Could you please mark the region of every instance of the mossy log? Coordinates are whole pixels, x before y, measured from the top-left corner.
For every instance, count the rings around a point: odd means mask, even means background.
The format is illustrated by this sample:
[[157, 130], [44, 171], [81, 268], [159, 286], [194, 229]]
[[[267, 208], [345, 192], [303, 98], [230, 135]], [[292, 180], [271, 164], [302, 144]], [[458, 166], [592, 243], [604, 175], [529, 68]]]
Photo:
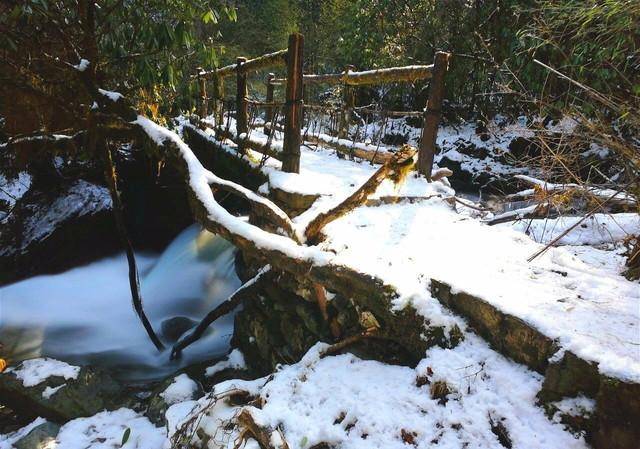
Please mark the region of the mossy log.
[[[395, 67], [362, 71], [358, 72], [352, 71], [346, 71], [341, 73], [329, 74], [307, 74], [303, 75], [303, 84], [324, 84], [328, 85], [343, 84], [353, 86], [359, 86], [379, 84], [395, 82], [414, 82], [418, 80], [431, 78], [434, 65], [413, 65], [411, 66]], [[273, 79], [272, 84], [277, 85], [286, 83], [286, 79]]]
[[[287, 48], [276, 52], [266, 54], [256, 58], [248, 60], [240, 65], [240, 73], [247, 73], [273, 67], [282, 66], [286, 65]], [[238, 64], [231, 64], [218, 69], [209, 71], [200, 71], [191, 78], [199, 78], [212, 79], [216, 77], [222, 78], [235, 75], [238, 71]]]

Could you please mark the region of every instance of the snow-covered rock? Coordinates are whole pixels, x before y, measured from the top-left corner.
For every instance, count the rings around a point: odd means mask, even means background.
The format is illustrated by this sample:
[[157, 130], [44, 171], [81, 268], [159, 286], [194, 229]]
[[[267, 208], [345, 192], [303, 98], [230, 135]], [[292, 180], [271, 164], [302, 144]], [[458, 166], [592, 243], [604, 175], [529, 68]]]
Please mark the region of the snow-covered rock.
[[0, 374], [0, 395], [4, 404], [22, 416], [35, 418], [41, 416], [56, 422], [65, 422], [76, 417], [89, 416], [105, 409], [114, 409], [131, 402], [123, 393], [122, 386], [104, 371], [90, 367], [77, 367], [51, 358], [28, 359], [15, 367], [11, 367]]

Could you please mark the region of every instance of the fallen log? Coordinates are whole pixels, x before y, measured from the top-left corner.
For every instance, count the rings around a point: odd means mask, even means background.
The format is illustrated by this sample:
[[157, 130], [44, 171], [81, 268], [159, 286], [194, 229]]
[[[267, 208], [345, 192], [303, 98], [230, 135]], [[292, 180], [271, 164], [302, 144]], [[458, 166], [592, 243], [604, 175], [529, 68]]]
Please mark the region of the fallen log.
[[555, 183], [550, 183], [539, 179], [524, 175], [515, 175], [515, 178], [534, 186], [534, 189], [528, 189], [508, 195], [506, 198], [512, 200], [531, 198], [542, 192], [549, 194], [569, 192], [574, 192], [601, 201], [605, 200], [612, 204], [632, 208], [638, 205], [637, 199], [631, 194], [624, 192], [616, 192], [612, 189], [603, 188], [572, 183], [559, 184]]
[[557, 213], [550, 215], [550, 204], [547, 202], [543, 203], [537, 204], [523, 208], [517, 209], [499, 214], [484, 222], [489, 226], [526, 219], [554, 218], [560, 215]]
[[382, 164], [390, 160], [393, 154], [386, 148], [363, 144], [355, 144], [351, 141], [346, 139], [342, 139], [321, 134], [319, 135], [313, 135], [303, 135], [303, 139], [308, 142], [328, 146], [343, 154], [356, 157], [365, 160], [375, 163]]
[[230, 140], [240, 147], [248, 148], [255, 151], [281, 161], [282, 159], [282, 151], [281, 147], [273, 146], [273, 143], [259, 141], [250, 137], [251, 136], [239, 137], [230, 131], [219, 128], [216, 131], [220, 137], [225, 138]]
[[350, 196], [337, 206], [330, 210], [315, 217], [308, 225], [304, 233], [307, 242], [311, 244], [317, 243], [319, 234], [324, 227], [331, 222], [341, 217], [358, 206], [365, 204], [369, 195], [373, 193], [384, 180], [404, 170], [408, 170], [414, 163], [413, 158], [417, 151], [415, 148], [405, 145], [386, 162], [358, 189]]
[[[303, 132], [302, 137], [305, 142], [327, 146], [343, 154], [365, 160], [375, 163], [382, 164], [391, 159], [393, 154], [388, 147], [379, 147], [372, 145], [357, 143], [347, 139], [342, 139], [321, 133], [316, 135], [310, 134]], [[269, 131], [272, 129], [270, 123], [264, 123], [265, 130]], [[275, 131], [283, 132], [285, 130], [280, 126], [276, 124]]]

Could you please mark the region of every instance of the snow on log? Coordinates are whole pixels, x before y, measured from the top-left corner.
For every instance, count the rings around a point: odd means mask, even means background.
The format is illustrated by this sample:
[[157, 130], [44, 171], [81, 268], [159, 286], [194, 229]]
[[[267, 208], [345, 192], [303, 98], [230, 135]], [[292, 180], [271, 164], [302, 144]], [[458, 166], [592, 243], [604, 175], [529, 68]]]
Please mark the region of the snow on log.
[[548, 193], [552, 193], [568, 191], [572, 190], [581, 192], [588, 196], [592, 196], [600, 200], [605, 200], [620, 205], [631, 207], [635, 207], [638, 203], [636, 198], [631, 194], [624, 192], [616, 192], [616, 190], [583, 185], [572, 183], [560, 184], [550, 183], [539, 179], [524, 175], [515, 175], [516, 178], [534, 186], [534, 189], [528, 189], [506, 196], [510, 200], [533, 197], [536, 193], [536, 187]]
[[536, 204], [526, 207], [505, 212], [495, 216], [485, 222], [489, 225], [493, 225], [526, 219], [539, 218], [553, 218], [558, 215], [551, 216], [548, 214], [549, 208], [549, 204], [547, 202], [539, 204]]
[[[247, 61], [241, 64], [240, 71], [242, 73], [246, 73], [275, 66], [280, 66], [285, 65], [286, 62], [287, 48], [276, 52], [266, 54], [256, 58]], [[231, 64], [215, 70], [207, 71], [201, 71], [191, 78], [200, 78], [211, 79], [217, 77], [223, 78], [229, 76], [235, 75], [238, 70], [238, 64]]]
[[287, 234], [295, 236], [292, 224], [286, 213], [269, 200], [236, 183], [220, 178], [208, 170], [204, 168], [192, 151], [180, 138], [177, 134], [157, 124], [144, 116], [139, 116], [133, 123], [139, 126], [153, 142], [165, 150], [167, 156], [181, 162], [186, 171], [188, 184], [196, 201], [194, 205], [206, 218], [205, 228], [229, 238], [235, 243], [234, 237], [245, 243], [250, 241], [258, 247], [268, 251], [280, 251], [294, 258], [310, 260], [317, 259], [325, 262], [326, 258], [312, 252], [303, 250], [294, 239], [270, 233], [248, 223], [232, 215], [215, 201], [210, 185], [214, 185], [231, 192], [249, 201], [251, 205], [267, 213], [267, 218], [273, 219], [276, 225], [282, 227]]
[[309, 142], [328, 146], [343, 154], [350, 155], [365, 160], [382, 164], [390, 160], [393, 154], [389, 148], [385, 147], [378, 147], [371, 145], [360, 143], [355, 143], [351, 140], [334, 137], [321, 133], [314, 135], [303, 135], [304, 140]]
[[[308, 74], [303, 76], [303, 84], [326, 84], [330, 85], [341, 84], [356, 86], [387, 83], [392, 82], [414, 82], [418, 80], [431, 78], [434, 65], [411, 65], [413, 66], [394, 67], [357, 72], [353, 71], [331, 74]], [[273, 79], [272, 83], [276, 85], [285, 84], [287, 79]]]

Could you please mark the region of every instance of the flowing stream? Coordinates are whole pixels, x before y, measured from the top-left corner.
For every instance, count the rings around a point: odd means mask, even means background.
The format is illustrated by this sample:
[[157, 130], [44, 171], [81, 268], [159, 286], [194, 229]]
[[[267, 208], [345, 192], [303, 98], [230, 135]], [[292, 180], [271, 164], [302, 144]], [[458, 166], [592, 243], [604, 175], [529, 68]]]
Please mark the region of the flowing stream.
[[[159, 353], [150, 341], [132, 307], [127, 272], [126, 257], [122, 254], [56, 275], [38, 276], [0, 288], [0, 354], [11, 362], [39, 356], [54, 357], [71, 363], [99, 365], [113, 369], [119, 377], [131, 381], [153, 380], [167, 376], [183, 366], [223, 356], [228, 350], [233, 328], [233, 316], [229, 315], [215, 322], [202, 339], [188, 347], [179, 361], [169, 361], [169, 349]], [[189, 320], [199, 321], [209, 311], [227, 298], [241, 284], [234, 271], [235, 248], [225, 240], [194, 225], [182, 232], [160, 256], [137, 255], [144, 308], [152, 324], [169, 348]]]

